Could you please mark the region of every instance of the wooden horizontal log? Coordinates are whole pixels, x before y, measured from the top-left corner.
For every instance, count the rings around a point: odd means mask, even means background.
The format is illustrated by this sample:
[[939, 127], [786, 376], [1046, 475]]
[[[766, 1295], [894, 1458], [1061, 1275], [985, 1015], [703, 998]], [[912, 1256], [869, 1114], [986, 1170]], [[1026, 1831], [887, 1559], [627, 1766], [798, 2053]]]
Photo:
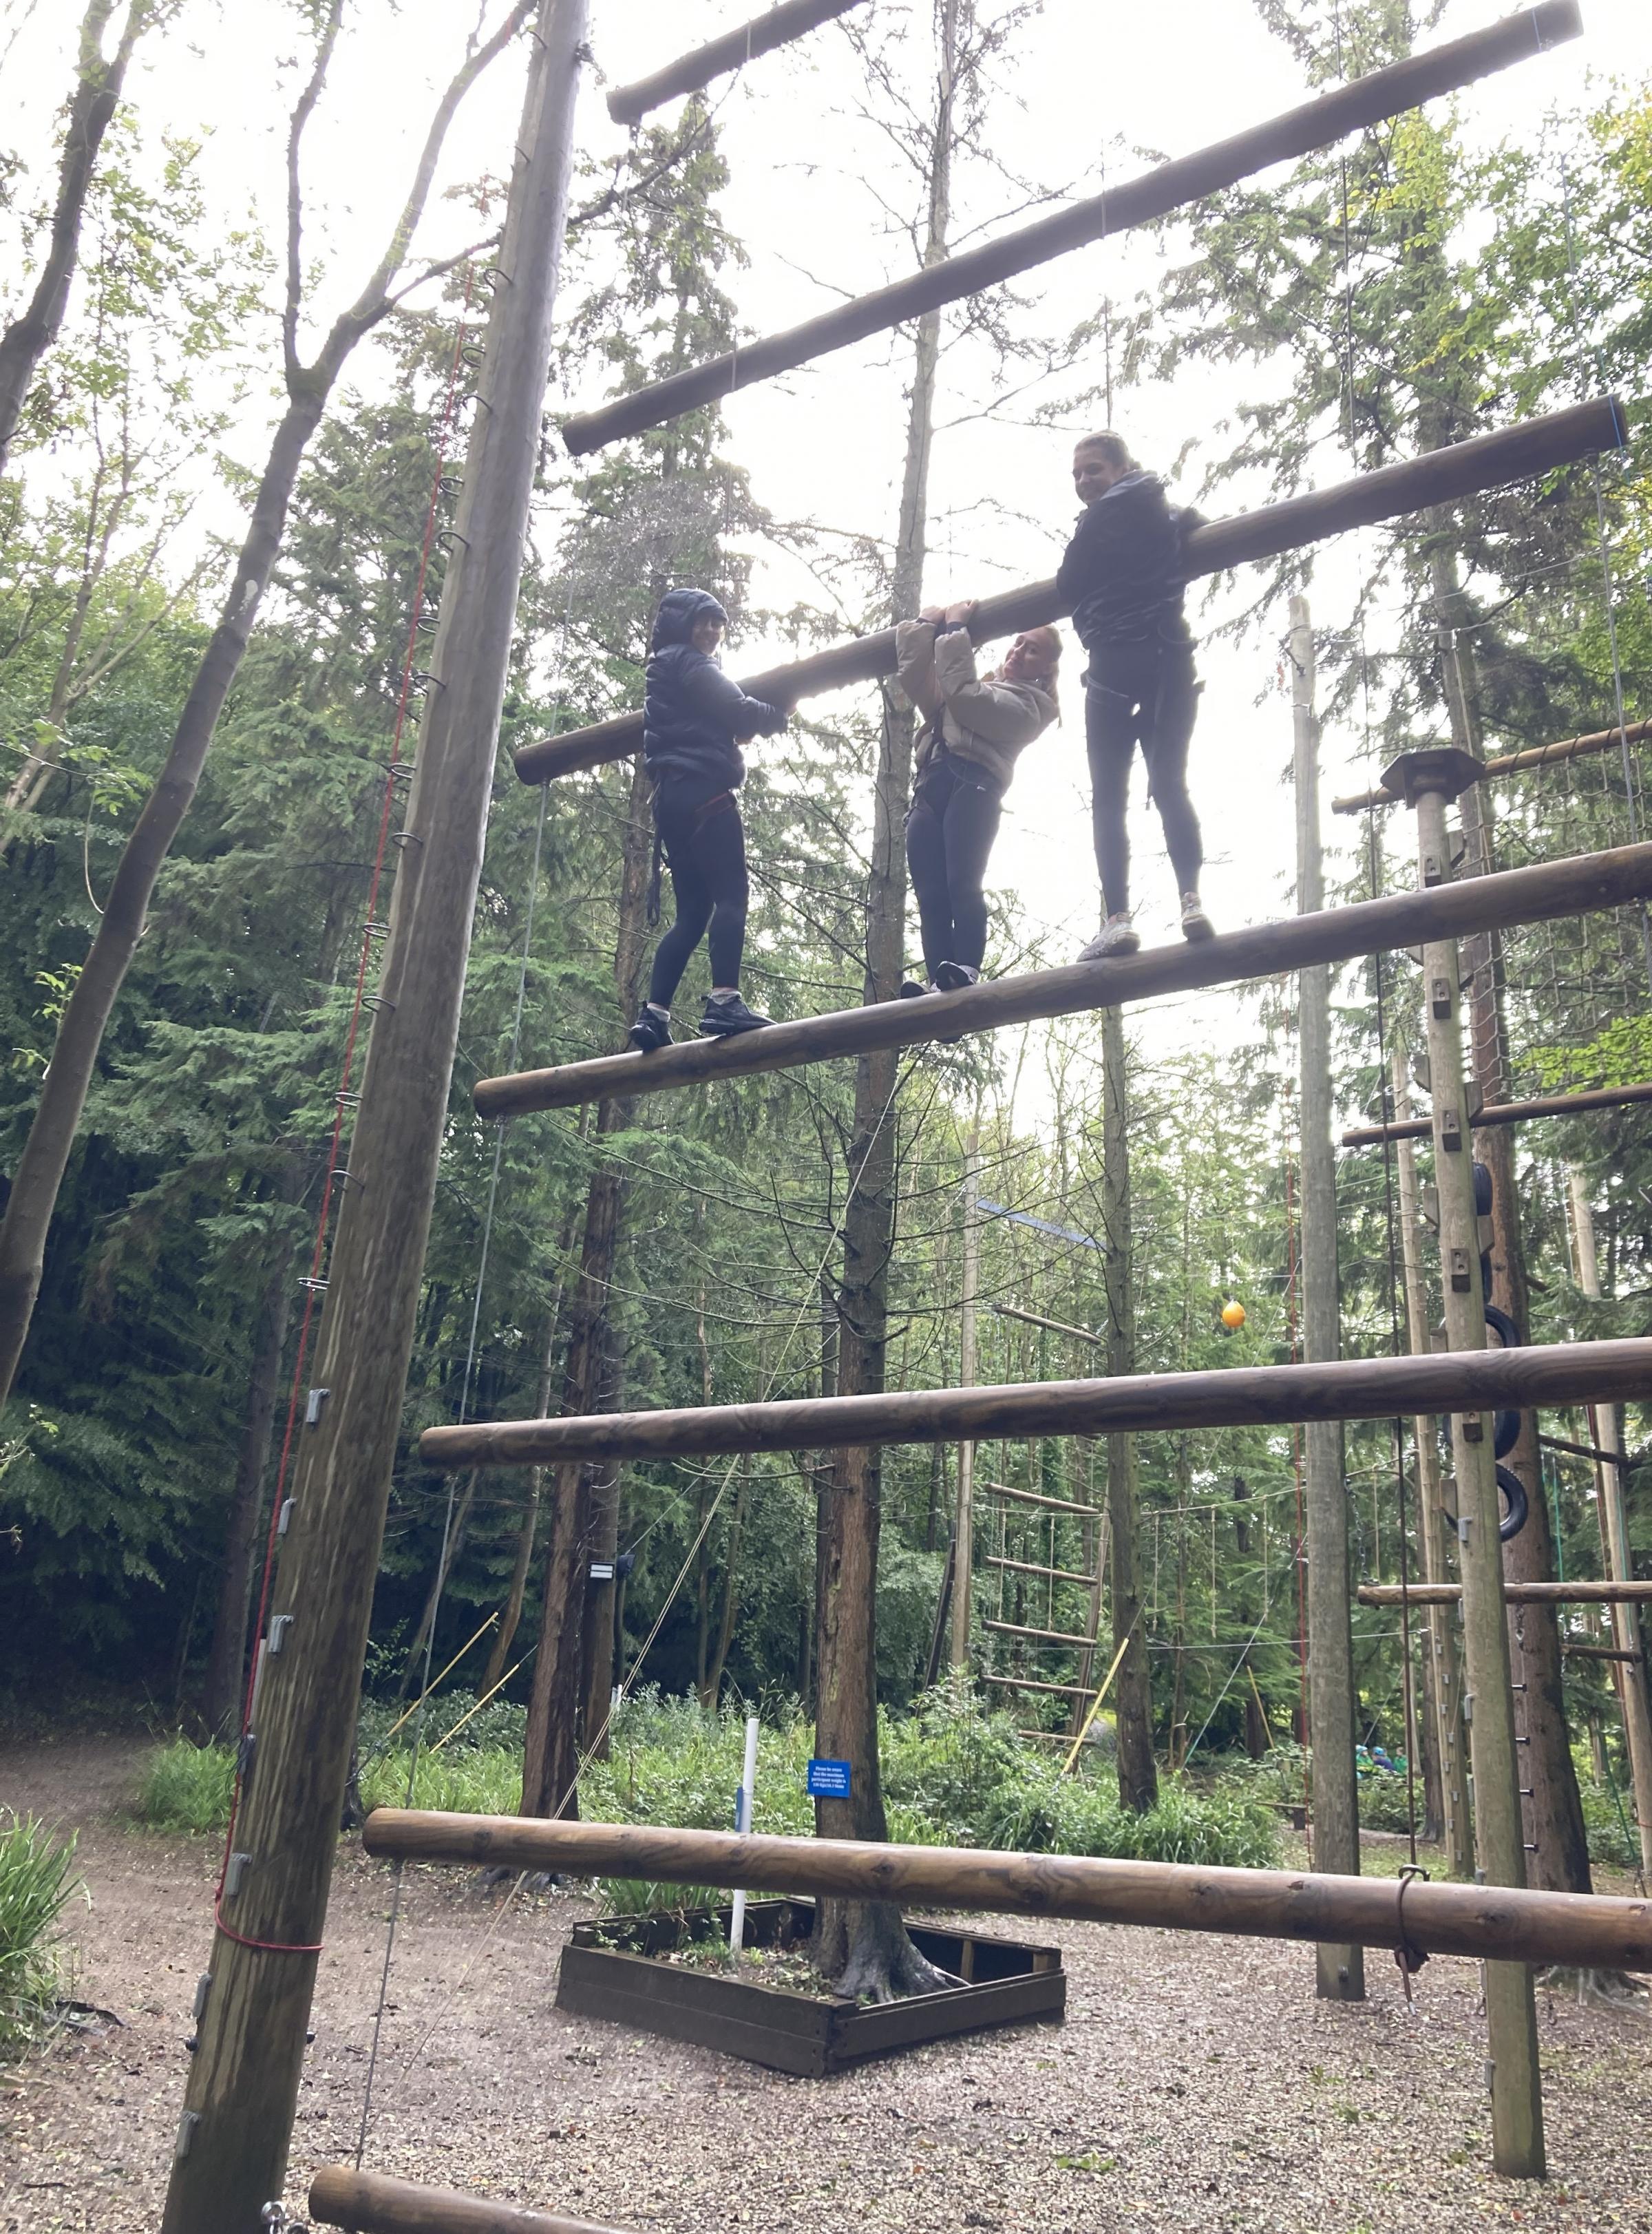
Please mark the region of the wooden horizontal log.
[[1630, 1469], [1638, 1462], [1635, 1455], [1607, 1449], [1596, 1444], [1581, 1442], [1561, 1437], [1540, 1434], [1538, 1438], [1539, 1447], [1580, 1457], [1599, 1464]]
[[1032, 1576], [1052, 1581], [1060, 1580], [1094, 1588], [1098, 1581], [1094, 1575], [1009, 1558], [999, 1555], [989, 1555], [985, 1562], [988, 1566]]
[[1094, 1649], [1098, 1641], [1095, 1636], [1022, 1625], [989, 1618], [984, 1625], [989, 1632], [1026, 1638], [1043, 1643], [1087, 1650]]
[[419, 1446], [423, 1462], [439, 1469], [607, 1460], [636, 1460], [1075, 1434], [1155, 1432], [1478, 1411], [1652, 1398], [1652, 1338], [1630, 1339], [1020, 1384], [991, 1385], [442, 1427], [426, 1430]]
[[614, 122], [635, 126], [651, 110], [676, 97], [702, 89], [721, 75], [735, 69], [864, 3], [864, 0], [784, 0], [766, 13], [684, 55], [650, 75], [610, 92], [606, 106]]
[[[1505, 1583], [1504, 1594], [1508, 1603], [1517, 1604], [1573, 1604], [1624, 1603], [1652, 1603], [1652, 1581], [1570, 1580], [1564, 1582]], [[1356, 1593], [1358, 1603], [1369, 1606], [1453, 1604], [1460, 1601], [1461, 1584], [1449, 1582], [1431, 1583], [1418, 1581], [1405, 1588], [1398, 1584], [1360, 1584]]]
[[1092, 1686], [1054, 1682], [1006, 1674], [988, 1673], [983, 1679], [989, 1685], [1036, 1693], [1051, 1694], [1088, 1700], [1093, 1695]]
[[354, 2234], [616, 2234], [616, 2231], [589, 2222], [473, 2197], [334, 2164], [319, 2169], [312, 2181], [308, 2199], [309, 2216], [321, 2224], [354, 2230]]
[[1105, 1338], [1089, 1329], [1003, 1303], [994, 1303], [989, 1308], [998, 1316], [1078, 1339], [1095, 1347], [1105, 1347]]
[[1152, 222], [1270, 167], [1324, 147], [1574, 37], [1583, 28], [1576, 0], [1548, 0], [1543, 4], [1331, 89], [1286, 113], [963, 253], [957, 254], [772, 336], [754, 341], [563, 422], [562, 434], [570, 451], [578, 456], [654, 427], [955, 301], [975, 295], [1086, 245]]
[[1563, 1639], [1560, 1649], [1564, 1656], [1641, 1665], [1643, 1656], [1637, 1651], [1587, 1643], [1574, 1643]]
[[1098, 1507], [1011, 1486], [988, 1482], [976, 1485], [977, 1491], [1043, 1509], [1094, 1519], [1098, 1517]]
[[[1189, 579], [1211, 575], [1310, 545], [1342, 532], [1551, 472], [1596, 452], [1623, 446], [1627, 428], [1619, 402], [1608, 396], [1539, 416], [1275, 504], [1205, 525], [1188, 536], [1184, 558]], [[791, 706], [800, 699], [895, 673], [895, 630], [872, 633], [743, 679], [743, 687], [754, 696]], [[634, 711], [525, 746], [514, 754], [517, 774], [525, 782], [537, 782], [624, 759], [642, 746], [642, 714]], [[1063, 618], [1068, 611], [1050, 579], [983, 598], [970, 624], [972, 639], [980, 643]]]
[[1474, 1957], [1636, 1969], [1652, 1965], [1652, 1901], [1414, 1880], [1403, 1892], [1395, 1880], [1032, 1854], [381, 1809], [368, 1818], [362, 1843], [374, 1856], [859, 1899], [1297, 1940], [1397, 1947], [1405, 1940], [1425, 1951]]
[[477, 1112], [490, 1120], [798, 1067], [803, 1064], [1018, 1026], [1028, 1022], [1282, 974], [1422, 943], [1618, 906], [1652, 893], [1652, 845], [1645, 844], [1501, 872], [1228, 931], [1210, 939], [1143, 950], [1137, 954], [981, 983], [963, 990], [799, 1018], [727, 1038], [702, 1038], [643, 1055], [634, 1051], [479, 1081], [473, 1094]]
[[[1569, 1118], [1603, 1109], [1652, 1101], [1652, 1082], [1636, 1082], [1623, 1086], [1535, 1098], [1520, 1102], [1485, 1105], [1472, 1115], [1472, 1127], [1476, 1130], [1551, 1118]], [[1385, 1140], [1428, 1138], [1432, 1132], [1432, 1119], [1421, 1118], [1349, 1129], [1340, 1137], [1344, 1148], [1377, 1145]]]
[[[1482, 781], [1490, 781], [1607, 752], [1627, 742], [1630, 747], [1652, 738], [1652, 721], [1638, 721], [1623, 729], [1614, 727], [1485, 759]], [[1361, 794], [1332, 800], [1332, 812], [1348, 814], [1400, 803], [1400, 796], [1380, 785]]]

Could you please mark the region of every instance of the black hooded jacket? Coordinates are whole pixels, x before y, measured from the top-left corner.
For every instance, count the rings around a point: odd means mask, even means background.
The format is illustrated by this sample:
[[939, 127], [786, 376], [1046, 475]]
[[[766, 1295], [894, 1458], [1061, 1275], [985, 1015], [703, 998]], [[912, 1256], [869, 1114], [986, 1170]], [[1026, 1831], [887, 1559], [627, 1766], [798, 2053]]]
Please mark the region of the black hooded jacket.
[[690, 638], [695, 624], [707, 616], [726, 624], [725, 611], [709, 593], [687, 588], [670, 591], [663, 599], [656, 620], [647, 667], [643, 724], [644, 763], [652, 779], [691, 784], [706, 800], [742, 783], [746, 770], [740, 742], [756, 735], [774, 735], [787, 726], [785, 712], [746, 695], [710, 656], [695, 648]]
[[1082, 513], [1056, 576], [1057, 590], [1071, 608], [1074, 629], [1087, 651], [1094, 653], [1110, 644], [1185, 638], [1183, 546], [1185, 532], [1200, 521], [1198, 513], [1169, 505], [1163, 483], [1154, 475], [1137, 468], [1120, 480]]

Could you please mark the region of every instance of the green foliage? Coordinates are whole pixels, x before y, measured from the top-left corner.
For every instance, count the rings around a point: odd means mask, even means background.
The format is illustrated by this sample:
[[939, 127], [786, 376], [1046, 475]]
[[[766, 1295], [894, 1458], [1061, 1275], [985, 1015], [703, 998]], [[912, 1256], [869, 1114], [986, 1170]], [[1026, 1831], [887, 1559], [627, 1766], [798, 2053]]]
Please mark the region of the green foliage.
[[235, 1748], [226, 1746], [198, 1744], [181, 1734], [157, 1747], [146, 1766], [134, 1806], [135, 1819], [152, 1830], [173, 1833], [206, 1833], [222, 1831], [228, 1824], [234, 1781]]
[[73, 1834], [60, 1837], [34, 1818], [10, 1813], [0, 1823], [0, 2060], [17, 2054], [46, 2020], [59, 1983], [61, 1963], [55, 1943], [57, 1923], [78, 1886], [72, 1871], [76, 1842]]

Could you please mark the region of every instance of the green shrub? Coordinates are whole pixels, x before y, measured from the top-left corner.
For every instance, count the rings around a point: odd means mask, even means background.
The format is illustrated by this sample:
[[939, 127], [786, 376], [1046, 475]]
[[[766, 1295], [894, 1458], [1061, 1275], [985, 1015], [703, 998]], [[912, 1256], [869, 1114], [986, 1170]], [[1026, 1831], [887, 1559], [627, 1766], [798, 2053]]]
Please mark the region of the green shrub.
[[1579, 1787], [1590, 1862], [1605, 1866], [1633, 1870], [1640, 1860], [1639, 1841], [1627, 1820], [1627, 1801], [1592, 1778], [1580, 1777]]
[[75, 1845], [74, 1835], [56, 1836], [31, 1817], [0, 1818], [0, 2057], [15, 2055], [34, 2034], [49, 2012], [59, 1983], [60, 1962], [54, 1942], [57, 1923], [77, 1884], [71, 1873]]
[[362, 1762], [359, 1789], [364, 1806], [423, 1808], [464, 1813], [513, 1814], [520, 1809], [522, 1756], [520, 1746], [471, 1748], [456, 1741], [439, 1752], [421, 1748], [415, 1768], [411, 1794], [408, 1787], [411, 1751], [397, 1749]]
[[232, 1747], [219, 1745], [198, 1746], [181, 1734], [155, 1749], [145, 1770], [133, 1811], [138, 1821], [161, 1832], [203, 1833], [224, 1830], [228, 1824], [234, 1779], [235, 1753]]

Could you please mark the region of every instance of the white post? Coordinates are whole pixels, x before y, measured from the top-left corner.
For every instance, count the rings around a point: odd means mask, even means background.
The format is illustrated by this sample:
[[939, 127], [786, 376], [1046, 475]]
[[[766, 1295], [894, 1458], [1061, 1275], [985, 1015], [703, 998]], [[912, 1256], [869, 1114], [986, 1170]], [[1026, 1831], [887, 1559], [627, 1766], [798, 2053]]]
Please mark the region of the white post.
[[[756, 1714], [747, 1718], [741, 1783], [737, 1798], [735, 1830], [742, 1835], [751, 1832], [754, 1785], [760, 1721]], [[742, 1950], [747, 1895], [742, 1889], [734, 1892], [729, 1937], [730, 1952], [736, 1956]]]

